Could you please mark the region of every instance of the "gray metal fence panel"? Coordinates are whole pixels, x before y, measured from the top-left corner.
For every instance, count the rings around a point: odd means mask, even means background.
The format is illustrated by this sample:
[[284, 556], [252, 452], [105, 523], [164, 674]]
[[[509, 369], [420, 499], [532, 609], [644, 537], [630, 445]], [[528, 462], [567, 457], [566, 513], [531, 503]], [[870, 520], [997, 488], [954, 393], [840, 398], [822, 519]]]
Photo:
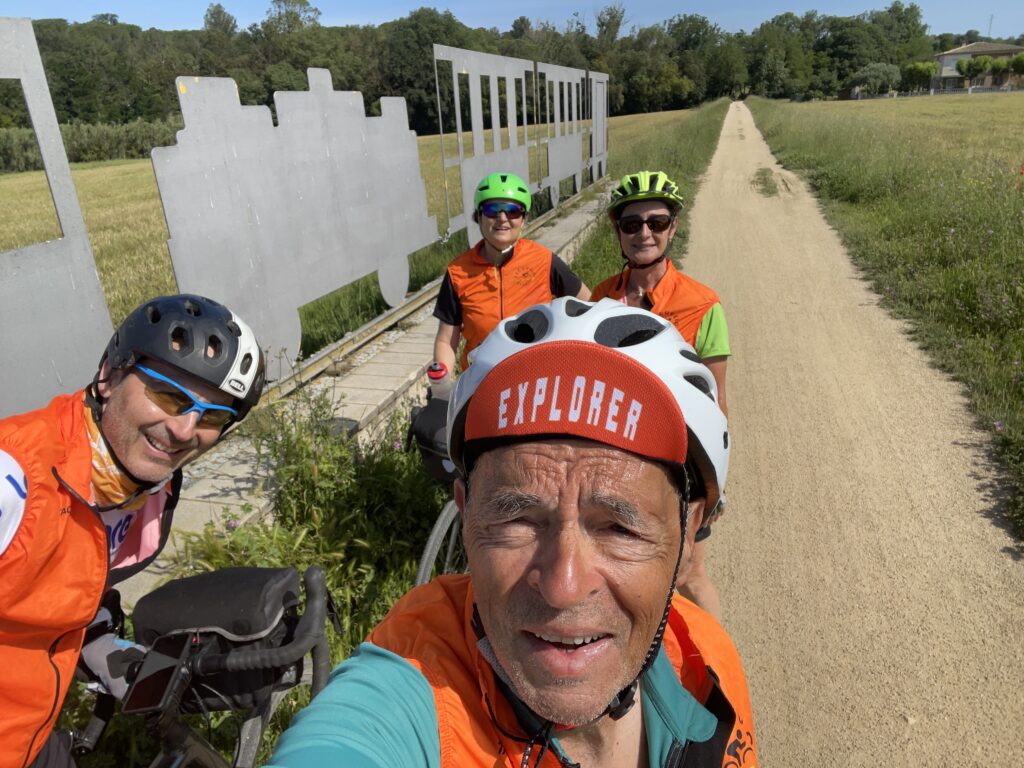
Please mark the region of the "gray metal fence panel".
[[249, 323], [269, 353], [271, 379], [287, 375], [301, 343], [298, 307], [375, 271], [385, 300], [394, 307], [404, 299], [408, 285], [408, 255], [438, 239], [436, 220], [428, 214], [415, 133], [410, 128], [403, 98], [382, 98], [380, 117], [366, 117], [361, 93], [333, 91], [329, 70], [309, 69], [309, 92], [277, 92], [274, 98], [278, 121], [275, 127], [267, 106], [241, 106], [233, 79], [178, 77], [177, 84], [185, 125], [174, 146], [153, 149], [152, 158], [170, 235], [169, 248], [180, 291], [214, 294]]
[[0, 18], [0, 78], [19, 80], [37, 139], [62, 234], [60, 239], [0, 253], [0, 347], [4, 354], [0, 405], [0, 417], [41, 406], [58, 393], [72, 391], [90, 381], [112, 329], [66, 155], [32, 27], [29, 19]]

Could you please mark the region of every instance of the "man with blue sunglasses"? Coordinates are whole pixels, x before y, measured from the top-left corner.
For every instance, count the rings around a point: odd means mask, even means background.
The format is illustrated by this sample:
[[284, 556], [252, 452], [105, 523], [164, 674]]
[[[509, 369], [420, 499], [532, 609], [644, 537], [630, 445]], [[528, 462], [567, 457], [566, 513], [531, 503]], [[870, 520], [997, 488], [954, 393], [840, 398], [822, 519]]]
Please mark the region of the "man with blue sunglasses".
[[5, 671], [0, 687], [0, 765], [44, 766], [74, 765], [58, 735], [50, 733], [77, 666], [110, 694], [122, 697], [127, 687], [123, 672], [140, 651], [116, 635], [118, 604], [109, 600], [108, 589], [153, 563], [168, 539], [184, 466], [211, 448], [232, 424], [242, 420], [258, 401], [264, 384], [264, 356], [252, 331], [225, 306], [199, 295], [158, 296], [135, 309], [113, 333], [91, 385], [73, 394], [59, 396], [43, 409], [0, 420], [0, 663]]

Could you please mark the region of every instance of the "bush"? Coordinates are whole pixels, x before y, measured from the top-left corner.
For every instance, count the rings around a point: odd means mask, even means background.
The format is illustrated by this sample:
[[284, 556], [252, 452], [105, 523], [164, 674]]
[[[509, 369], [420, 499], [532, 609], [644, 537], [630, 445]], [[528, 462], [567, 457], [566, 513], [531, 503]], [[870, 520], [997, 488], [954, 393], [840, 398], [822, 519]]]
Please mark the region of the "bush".
[[[184, 127], [180, 120], [151, 121], [136, 120], [125, 124], [92, 124], [76, 122], [61, 125], [60, 129], [67, 156], [69, 162], [87, 162], [120, 159], [148, 158], [153, 147], [173, 145], [176, 140], [176, 132]], [[0, 172], [19, 172], [43, 169], [36, 133], [30, 128], [9, 127], [0, 129]]]

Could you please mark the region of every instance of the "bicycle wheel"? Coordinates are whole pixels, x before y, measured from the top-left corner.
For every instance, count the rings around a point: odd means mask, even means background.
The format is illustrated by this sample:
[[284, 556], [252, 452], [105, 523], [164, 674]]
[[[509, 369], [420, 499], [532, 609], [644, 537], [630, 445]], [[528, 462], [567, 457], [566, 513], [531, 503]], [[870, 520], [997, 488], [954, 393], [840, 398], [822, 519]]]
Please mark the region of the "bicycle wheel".
[[430, 581], [434, 574], [436, 565], [439, 574], [457, 573], [465, 570], [465, 556], [461, 541], [458, 509], [453, 499], [445, 505], [438, 517], [429, 536], [420, 559], [415, 584], [419, 586]]

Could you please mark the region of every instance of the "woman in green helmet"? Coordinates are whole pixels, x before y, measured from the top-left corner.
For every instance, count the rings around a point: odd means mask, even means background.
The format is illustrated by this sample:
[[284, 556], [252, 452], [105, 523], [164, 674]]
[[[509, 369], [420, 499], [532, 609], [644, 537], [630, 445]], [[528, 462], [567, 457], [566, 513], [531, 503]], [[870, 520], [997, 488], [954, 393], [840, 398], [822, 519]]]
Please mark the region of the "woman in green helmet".
[[[672, 322], [687, 342], [691, 344], [713, 375], [717, 386], [717, 403], [727, 416], [726, 368], [730, 350], [725, 315], [716, 292], [681, 272], [667, 255], [677, 228], [677, 217], [683, 205], [678, 186], [662, 171], [640, 171], [625, 176], [613, 191], [607, 211], [616, 233], [625, 263], [621, 271], [603, 281], [594, 288], [593, 299], [612, 298], [632, 306], [649, 310]], [[704, 540], [711, 532], [706, 524], [699, 533], [690, 569], [680, 581], [680, 592], [717, 617], [721, 609], [717, 591], [707, 572], [704, 561]], [[711, 511], [711, 520], [722, 511]]]
[[528, 184], [519, 176], [509, 173], [492, 173], [478, 183], [474, 198], [473, 220], [481, 227], [482, 240], [448, 264], [433, 315], [440, 321], [433, 349], [437, 373], [454, 371], [456, 354], [461, 338], [466, 342], [461, 361], [462, 369], [468, 366], [468, 355], [502, 319], [514, 315], [535, 304], [550, 302], [552, 297], [574, 296], [587, 301], [591, 292], [559, 257], [540, 244], [520, 237], [531, 206], [531, 196]]

